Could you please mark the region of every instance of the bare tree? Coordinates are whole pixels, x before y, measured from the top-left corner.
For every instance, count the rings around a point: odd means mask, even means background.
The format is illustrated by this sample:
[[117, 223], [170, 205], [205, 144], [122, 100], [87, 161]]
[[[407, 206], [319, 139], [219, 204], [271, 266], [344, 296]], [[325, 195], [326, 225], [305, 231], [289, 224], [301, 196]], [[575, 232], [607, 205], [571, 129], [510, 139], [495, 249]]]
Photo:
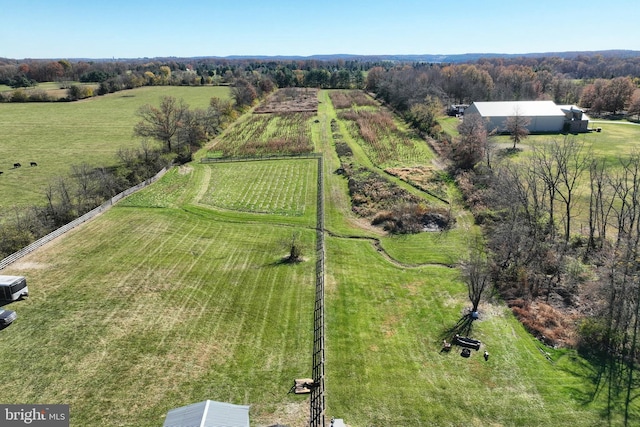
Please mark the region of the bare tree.
[[528, 117], [522, 116], [517, 108], [516, 109], [513, 115], [507, 118], [504, 125], [506, 129], [510, 135], [510, 139], [514, 142], [513, 148], [515, 149], [517, 144], [528, 137], [529, 133], [530, 133], [528, 127], [532, 121]]
[[544, 184], [547, 196], [547, 214], [548, 212], [547, 228], [552, 237], [555, 233], [555, 203], [558, 184], [560, 178], [560, 174], [556, 159], [553, 154], [553, 151], [548, 143], [540, 146], [533, 146], [534, 153], [533, 158], [533, 169], [535, 173]]
[[557, 194], [564, 205], [564, 240], [568, 243], [570, 236], [572, 212], [575, 202], [575, 193], [578, 187], [578, 181], [580, 177], [588, 168], [591, 162], [591, 158], [590, 154], [584, 152], [584, 144], [578, 142], [573, 138], [565, 137], [562, 143], [554, 141], [551, 146], [557, 163], [560, 180], [557, 190]]
[[616, 176], [612, 181], [612, 185], [617, 199], [613, 209], [616, 221], [617, 234], [616, 245], [617, 246], [630, 239], [638, 232], [638, 224], [640, 213], [640, 155], [636, 153], [632, 155], [627, 159], [619, 159], [621, 167]]
[[50, 182], [48, 186], [45, 190], [45, 195], [47, 199], [47, 215], [53, 226], [57, 227], [66, 224], [75, 218], [75, 207], [72, 200], [69, 184], [64, 178], [59, 177], [55, 182]]
[[490, 285], [490, 275], [487, 260], [482, 248], [482, 244], [477, 240], [472, 247], [467, 259], [462, 261], [462, 273], [468, 289], [468, 295], [472, 305], [471, 314], [477, 313], [479, 304], [481, 300], [483, 293], [487, 290]]
[[460, 138], [453, 145], [449, 156], [457, 168], [464, 170], [471, 169], [484, 158], [488, 143], [488, 135], [485, 122], [479, 114], [470, 114], [465, 116], [463, 121], [458, 127]]
[[244, 107], [251, 106], [258, 97], [257, 91], [256, 90], [252, 83], [245, 79], [238, 79], [235, 83], [231, 89], [231, 96], [235, 101], [238, 108], [242, 108]]
[[531, 227], [533, 233], [537, 234], [537, 226], [541, 223], [546, 207], [546, 186], [541, 184], [539, 177], [538, 167], [535, 163], [530, 167], [526, 168], [519, 164], [512, 162], [504, 162], [496, 171], [495, 179], [493, 183], [494, 187], [494, 194], [498, 200], [494, 201], [500, 205], [511, 210], [515, 208], [514, 216], [518, 216], [526, 222], [527, 226]]
[[592, 160], [589, 169], [589, 182], [590, 188], [589, 211], [589, 233], [588, 250], [602, 249], [607, 236], [607, 229], [610, 225], [609, 218], [612, 212], [615, 199], [615, 193], [612, 189], [610, 183], [611, 178], [608, 175], [605, 165], [605, 159], [600, 161]]
[[301, 241], [301, 237], [299, 232], [295, 232], [291, 234], [291, 238], [287, 240], [282, 240], [281, 244], [288, 252], [288, 254], [283, 260], [284, 263], [297, 263], [303, 261], [303, 253], [304, 249], [303, 244]]
[[86, 163], [82, 163], [79, 165], [72, 165], [71, 169], [75, 184], [75, 195], [79, 213], [87, 212], [96, 206], [102, 201], [98, 199], [97, 192], [97, 181], [95, 177], [94, 169]]

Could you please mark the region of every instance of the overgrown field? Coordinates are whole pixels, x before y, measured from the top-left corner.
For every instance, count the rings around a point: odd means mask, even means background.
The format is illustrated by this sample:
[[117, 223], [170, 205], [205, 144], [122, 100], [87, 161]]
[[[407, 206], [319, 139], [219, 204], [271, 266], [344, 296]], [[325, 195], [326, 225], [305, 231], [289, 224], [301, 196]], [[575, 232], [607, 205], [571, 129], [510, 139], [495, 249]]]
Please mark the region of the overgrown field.
[[284, 88], [273, 93], [263, 102], [255, 108], [254, 112], [259, 113], [281, 113], [304, 112], [316, 112], [318, 108], [318, 99], [317, 94], [318, 90], [313, 88]]
[[[58, 177], [67, 176], [71, 173], [71, 165], [85, 163], [92, 167], [116, 165], [117, 161], [116, 154], [119, 149], [139, 146], [140, 140], [133, 137], [133, 126], [140, 120], [135, 114], [138, 108], [145, 104], [158, 105], [162, 96], [171, 96], [184, 99], [192, 108], [206, 108], [211, 97], [229, 98], [229, 87], [144, 87], [76, 102], [54, 103], [0, 103], [0, 172], [0, 211], [5, 212], [14, 206], [27, 206], [46, 203], [45, 188]], [[14, 162], [22, 164], [21, 168], [13, 169]], [[30, 162], [36, 162], [38, 167], [29, 167]]]
[[424, 141], [409, 131], [387, 110], [379, 106], [370, 98], [361, 93], [359, 97], [348, 98], [343, 91], [331, 92], [332, 102], [337, 103], [340, 107], [336, 116], [346, 124], [352, 137], [363, 149], [371, 160], [381, 168], [394, 167], [399, 165], [408, 166], [428, 163], [435, 157]]
[[[248, 162], [194, 163], [173, 169], [154, 185], [122, 201], [108, 212], [42, 248], [1, 272], [28, 276], [31, 298], [11, 305], [19, 314], [18, 321], [0, 333], [4, 362], [0, 365], [5, 403], [43, 402], [71, 404], [71, 426], [160, 426], [168, 409], [208, 399], [251, 405], [252, 427], [279, 424], [295, 427], [308, 425], [309, 398], [287, 393], [295, 378], [311, 377], [315, 270], [316, 159], [288, 159]], [[460, 357], [458, 349], [441, 354], [441, 343], [468, 307], [467, 290], [454, 266], [462, 259], [476, 232], [467, 214], [452, 204], [455, 227], [445, 232], [389, 236], [352, 212], [346, 177], [336, 173], [341, 164], [335, 149], [332, 120], [343, 130], [349, 125], [339, 119], [326, 91], [319, 91], [318, 115], [308, 117], [308, 139], [324, 155], [326, 248], [326, 382], [327, 420], [341, 417], [351, 426], [609, 426], [620, 422], [614, 402], [611, 418], [606, 417], [606, 390], [597, 395], [591, 381], [596, 371], [572, 352], [551, 350], [530, 337], [500, 300], [483, 302], [472, 332], [484, 345], [469, 358]], [[293, 236], [299, 236], [303, 249], [303, 262], [283, 263]], [[281, 123], [279, 115], [266, 116], [265, 128]], [[367, 157], [355, 151], [352, 161], [361, 167]], [[384, 175], [380, 165], [370, 161], [365, 166]], [[359, 146], [347, 135], [344, 142], [356, 150]], [[427, 195], [407, 184], [413, 195]], [[635, 405], [631, 421], [640, 420]], [[400, 186], [402, 181], [391, 176], [387, 178]], [[482, 358], [484, 349], [490, 353], [489, 361]]]
[[254, 156], [304, 154], [312, 152], [314, 148], [311, 139], [311, 121], [314, 114], [306, 112], [295, 112], [291, 113], [265, 114], [252, 114], [232, 127], [217, 139], [217, 142], [207, 155], [211, 157], [250, 157]]

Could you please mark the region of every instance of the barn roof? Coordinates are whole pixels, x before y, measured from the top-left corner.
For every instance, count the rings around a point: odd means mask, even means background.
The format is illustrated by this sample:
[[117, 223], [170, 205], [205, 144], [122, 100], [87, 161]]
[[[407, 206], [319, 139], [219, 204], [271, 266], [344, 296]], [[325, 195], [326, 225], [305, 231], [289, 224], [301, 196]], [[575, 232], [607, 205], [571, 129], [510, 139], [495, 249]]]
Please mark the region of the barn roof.
[[517, 113], [518, 115], [527, 117], [558, 116], [564, 116], [563, 110], [552, 101], [502, 101], [500, 102], [474, 102], [473, 104], [477, 109], [480, 114], [484, 117], [506, 117], [513, 116]]
[[249, 406], [207, 400], [182, 407], [172, 409], [168, 412], [163, 427], [249, 427]]

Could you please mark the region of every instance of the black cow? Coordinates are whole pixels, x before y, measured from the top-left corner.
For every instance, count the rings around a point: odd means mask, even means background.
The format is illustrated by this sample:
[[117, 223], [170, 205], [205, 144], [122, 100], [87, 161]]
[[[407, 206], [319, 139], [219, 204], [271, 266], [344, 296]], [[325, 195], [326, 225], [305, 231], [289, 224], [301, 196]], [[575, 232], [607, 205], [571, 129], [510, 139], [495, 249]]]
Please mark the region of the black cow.
[[14, 168], [18, 168], [22, 166], [21, 165], [20, 163], [14, 163]]
[[38, 166], [36, 162], [30, 162], [30, 165], [31, 167]]

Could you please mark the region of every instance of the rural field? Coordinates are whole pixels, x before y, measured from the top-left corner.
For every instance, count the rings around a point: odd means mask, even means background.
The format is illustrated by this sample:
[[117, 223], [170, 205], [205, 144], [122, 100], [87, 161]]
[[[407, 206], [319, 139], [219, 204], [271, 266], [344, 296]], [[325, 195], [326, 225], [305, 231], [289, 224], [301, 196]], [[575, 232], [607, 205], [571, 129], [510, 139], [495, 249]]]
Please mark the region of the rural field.
[[[311, 377], [315, 283], [318, 160], [304, 157], [235, 162], [195, 162], [171, 169], [160, 181], [125, 199], [106, 212], [1, 271], [29, 278], [30, 299], [12, 304], [20, 318], [0, 334], [4, 363], [0, 364], [5, 403], [42, 402], [71, 404], [71, 426], [161, 426], [167, 410], [207, 399], [250, 405], [251, 426], [308, 426], [309, 398], [287, 393], [295, 378]], [[455, 190], [439, 180], [433, 154], [392, 116], [377, 116], [381, 107], [356, 95], [319, 90], [317, 111], [243, 117], [198, 154], [197, 158], [219, 157], [223, 148], [252, 144], [256, 151], [277, 145], [286, 155], [302, 141], [323, 156], [325, 234], [326, 420], [342, 417], [349, 426], [611, 426], [621, 420], [614, 409], [607, 418], [606, 390], [596, 393], [594, 382], [596, 370], [572, 351], [547, 348], [530, 336], [498, 299], [483, 302], [471, 334], [483, 342], [481, 350], [464, 359], [457, 351], [441, 352], [442, 340], [461, 318], [469, 304], [466, 288], [456, 267], [478, 232]], [[396, 236], [371, 225], [371, 218], [354, 211], [349, 191], [357, 178], [338, 173], [346, 162], [373, 174], [434, 209], [448, 212], [454, 220], [448, 230]], [[159, 96], [142, 91], [129, 98], [97, 99], [90, 102], [112, 102], [114, 131], [131, 138], [135, 110], [141, 103], [156, 103]], [[302, 262], [283, 263], [294, 236], [302, 248]], [[404, 168], [422, 171], [424, 186], [391, 172]], [[115, 150], [115, 142], [106, 125], [96, 143]], [[378, 119], [396, 127], [394, 133], [366, 126]], [[640, 422], [639, 407], [633, 406], [632, 421]], [[359, 123], [360, 110], [374, 115]], [[202, 105], [194, 98], [182, 97], [193, 106]], [[242, 129], [249, 122], [262, 131]], [[119, 130], [117, 116], [128, 123]], [[485, 349], [491, 355], [486, 362], [481, 355]], [[71, 104], [54, 104], [50, 107], [68, 108]], [[200, 98], [206, 106], [210, 93]], [[336, 108], [331, 99], [342, 101]]]
[[[0, 103], [0, 169], [3, 173], [0, 177], [0, 211], [5, 211], [15, 206], [28, 206], [45, 203], [45, 189], [53, 179], [71, 174], [71, 165], [88, 164], [92, 167], [108, 167], [117, 164], [116, 154], [119, 149], [138, 147], [141, 140], [133, 137], [133, 127], [140, 120], [135, 114], [139, 107], [145, 104], [158, 105], [162, 96], [172, 96], [183, 100], [193, 108], [206, 108], [211, 97], [229, 98], [229, 87], [169, 87], [146, 87], [119, 92], [76, 102], [20, 103]], [[19, 163], [23, 166], [14, 170], [13, 163]], [[36, 162], [39, 166], [30, 168], [30, 162]]]
[[[511, 158], [528, 166], [534, 147], [542, 148], [546, 144], [554, 141], [561, 143], [564, 138], [571, 139], [582, 146], [582, 156], [590, 156], [598, 160], [603, 160], [607, 168], [614, 170], [620, 167], [619, 160], [640, 152], [640, 124], [623, 121], [613, 121], [595, 120], [591, 122], [591, 128], [600, 127], [602, 132], [594, 132], [572, 135], [531, 135], [517, 145], [523, 151]], [[585, 170], [578, 178], [575, 197], [576, 199], [574, 212], [575, 218], [572, 229], [573, 234], [582, 231], [586, 233], [588, 226], [589, 199], [590, 195], [589, 182], [589, 171]], [[513, 143], [506, 134], [495, 137], [496, 150], [512, 147]]]

